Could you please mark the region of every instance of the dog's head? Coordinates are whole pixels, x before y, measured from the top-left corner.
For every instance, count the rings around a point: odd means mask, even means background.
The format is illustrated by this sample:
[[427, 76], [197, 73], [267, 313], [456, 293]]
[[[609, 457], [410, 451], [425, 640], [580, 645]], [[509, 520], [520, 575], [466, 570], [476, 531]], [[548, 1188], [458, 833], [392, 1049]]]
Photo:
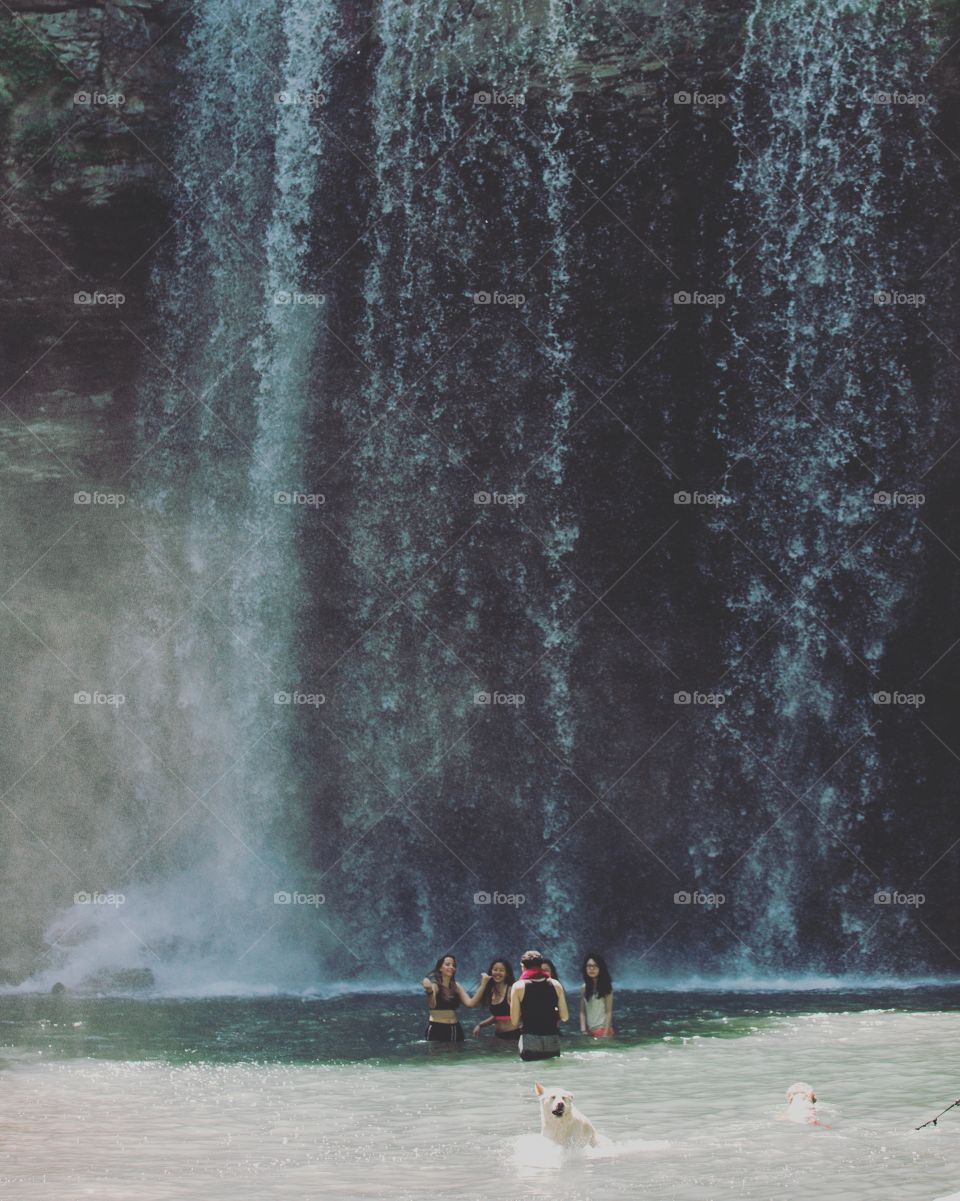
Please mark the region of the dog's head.
[[543, 1116], [545, 1120], [549, 1119], [561, 1121], [572, 1117], [573, 1107], [573, 1094], [561, 1088], [545, 1089], [538, 1081], [535, 1085], [535, 1091], [539, 1099]]
[[791, 1085], [788, 1089], [786, 1094], [786, 1098], [788, 1105], [799, 1104], [812, 1104], [816, 1102], [816, 1096], [814, 1091], [810, 1085], [804, 1082], [798, 1082]]

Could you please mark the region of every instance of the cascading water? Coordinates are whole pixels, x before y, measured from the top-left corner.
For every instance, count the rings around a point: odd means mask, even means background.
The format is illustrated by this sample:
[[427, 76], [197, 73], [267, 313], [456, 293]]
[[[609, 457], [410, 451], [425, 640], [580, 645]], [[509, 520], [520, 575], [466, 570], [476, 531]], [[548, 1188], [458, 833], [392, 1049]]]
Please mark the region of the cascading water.
[[[631, 2], [578, 10], [558, 0], [508, 11], [383, 0], [370, 11], [313, 0], [213, 0], [191, 19], [176, 112], [177, 224], [155, 272], [162, 327], [143, 353], [157, 365], [138, 399], [138, 442], [122, 477], [138, 501], [123, 579], [138, 605], [108, 607], [114, 630], [103, 674], [130, 698], [102, 738], [112, 765], [99, 784], [94, 887], [125, 894], [120, 912], [68, 903], [48, 931], [53, 957], [34, 980], [104, 981], [111, 972], [148, 967], [161, 987], [307, 987], [349, 975], [410, 977], [447, 946], [475, 961], [540, 942], [565, 963], [598, 942], [628, 975], [917, 970], [945, 963], [944, 953], [903, 937], [905, 917], [877, 923], [872, 893], [928, 865], [895, 793], [925, 771], [902, 712], [879, 714], [870, 694], [903, 684], [910, 577], [919, 561], [916, 515], [877, 506], [874, 492], [919, 492], [949, 382], [914, 311], [876, 303], [875, 293], [928, 291], [945, 299], [927, 325], [944, 328], [950, 262], [921, 227], [948, 187], [919, 168], [933, 156], [935, 105], [894, 107], [870, 97], [910, 89], [935, 54], [920, 0], [873, 6], [842, 0], [757, 2], [744, 21], [705, 4], [655, 17]], [[714, 490], [729, 498], [712, 516], [677, 505], [678, 488]], [[926, 820], [949, 836], [935, 773], [921, 793]], [[691, 686], [725, 693], [718, 711], [676, 701]], [[682, 905], [691, 888], [727, 894], [722, 911]], [[727, 297], [715, 312], [676, 299], [695, 287]], [[315, 905], [276, 905], [275, 892], [314, 896]], [[723, 105], [689, 99], [723, 87]]]
[[65, 913], [49, 932], [56, 945], [73, 949], [51, 973], [71, 984], [137, 965], [150, 969], [161, 988], [309, 983], [315, 978], [310, 947], [323, 930], [306, 931], [273, 895], [303, 891], [293, 853], [297, 836], [299, 772], [290, 752], [302, 689], [297, 656], [298, 616], [306, 589], [294, 545], [320, 502], [305, 485], [303, 418], [312, 401], [312, 368], [321, 345], [323, 295], [310, 287], [305, 264], [324, 135], [314, 120], [326, 61], [338, 54], [333, 7], [293, 2], [268, 15], [259, 5], [226, 1], [205, 6], [191, 34], [180, 113], [182, 138], [175, 166], [180, 186], [180, 230], [175, 266], [160, 280], [167, 319], [152, 398], [143, 408], [140, 445], [129, 477], [148, 514], [145, 572], [153, 610], [150, 637], [126, 628], [114, 655], [116, 678], [131, 696], [112, 735], [117, 760], [135, 756], [138, 794], [151, 813], [145, 838], [135, 825], [111, 832], [116, 841], [109, 887], [126, 898], [118, 913], [88, 904]]
[[729, 767], [750, 804], [756, 839], [726, 878], [753, 914], [739, 959], [748, 963], [853, 971], [896, 967], [917, 954], [917, 936], [902, 941], [909, 920], [877, 909], [873, 894], [899, 884], [906, 893], [915, 876], [906, 856], [891, 864], [888, 838], [898, 828], [905, 836], [913, 815], [896, 798], [903, 787], [883, 748], [894, 722], [874, 698], [892, 687], [911, 693], [889, 656], [889, 638], [906, 615], [921, 542], [916, 508], [892, 512], [881, 494], [919, 494], [942, 415], [928, 336], [915, 307], [898, 307], [895, 297], [937, 291], [936, 277], [920, 277], [935, 260], [922, 219], [937, 188], [933, 96], [917, 97], [933, 49], [926, 5], [906, 1], [879, 7], [848, 0], [802, 3], [758, 3], [748, 18], [733, 131], [740, 153], [734, 186], [742, 216], [729, 242], [729, 349], [719, 432], [728, 463], [721, 489], [733, 502], [714, 524], [719, 537], [727, 537], [736, 571], [722, 681], [730, 696], [717, 726], [730, 743]]

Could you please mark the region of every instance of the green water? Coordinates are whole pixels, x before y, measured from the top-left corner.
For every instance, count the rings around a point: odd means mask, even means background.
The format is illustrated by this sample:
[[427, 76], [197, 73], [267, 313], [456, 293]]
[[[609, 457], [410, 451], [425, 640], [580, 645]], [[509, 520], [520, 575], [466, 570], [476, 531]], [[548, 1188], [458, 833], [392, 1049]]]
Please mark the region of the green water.
[[[361, 993], [328, 999], [279, 997], [190, 999], [11, 994], [0, 997], [0, 1054], [36, 1053], [54, 1059], [154, 1060], [175, 1063], [332, 1063], [376, 1061], [408, 1064], [481, 1055], [514, 1055], [513, 1046], [495, 1041], [488, 1032], [479, 1040], [469, 1037], [474, 1023], [487, 1015], [481, 1009], [464, 1014], [467, 1042], [459, 1047], [427, 1045], [423, 1040], [426, 1012], [421, 996]], [[617, 1039], [599, 1043], [578, 1034], [575, 1009], [564, 1036], [564, 1049], [581, 1051], [693, 1038], [735, 1038], [757, 1031], [774, 1018], [804, 1014], [874, 1010], [942, 1012], [960, 1011], [960, 986], [923, 988], [784, 992], [662, 992], [618, 991], [616, 998]]]

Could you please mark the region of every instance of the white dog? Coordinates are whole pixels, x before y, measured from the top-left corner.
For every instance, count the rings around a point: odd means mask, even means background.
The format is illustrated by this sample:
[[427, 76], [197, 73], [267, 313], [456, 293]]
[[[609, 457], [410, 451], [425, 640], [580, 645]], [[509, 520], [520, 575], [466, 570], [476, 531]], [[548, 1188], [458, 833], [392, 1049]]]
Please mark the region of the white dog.
[[783, 1117], [787, 1120], [800, 1124], [821, 1125], [816, 1107], [817, 1097], [811, 1086], [804, 1082], [797, 1082], [789, 1087], [786, 1094], [787, 1110]]
[[558, 1088], [547, 1090], [538, 1081], [534, 1088], [540, 1102], [541, 1118], [541, 1135], [566, 1148], [596, 1147], [600, 1145], [600, 1139], [592, 1123], [577, 1110], [573, 1103], [573, 1094]]

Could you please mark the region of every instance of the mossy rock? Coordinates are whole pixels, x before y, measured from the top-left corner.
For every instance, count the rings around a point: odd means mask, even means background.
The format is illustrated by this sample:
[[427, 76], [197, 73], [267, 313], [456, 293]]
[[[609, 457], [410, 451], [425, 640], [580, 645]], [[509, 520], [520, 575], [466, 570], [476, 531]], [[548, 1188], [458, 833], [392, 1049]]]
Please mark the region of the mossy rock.
[[20, 21], [12, 20], [0, 25], [0, 114], [22, 100], [25, 95], [39, 88], [69, 81], [69, 74]]

